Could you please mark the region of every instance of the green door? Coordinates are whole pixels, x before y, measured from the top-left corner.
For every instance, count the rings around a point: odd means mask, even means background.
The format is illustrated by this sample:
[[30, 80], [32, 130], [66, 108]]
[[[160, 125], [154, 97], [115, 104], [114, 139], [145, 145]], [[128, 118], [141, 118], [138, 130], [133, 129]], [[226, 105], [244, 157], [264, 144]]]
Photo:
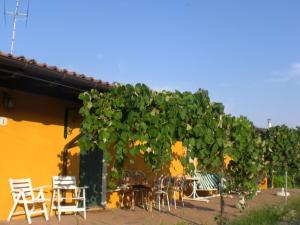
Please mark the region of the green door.
[[87, 207], [95, 207], [104, 206], [106, 203], [106, 182], [104, 174], [106, 173], [103, 160], [103, 155], [101, 150], [93, 150], [95, 151], [81, 152], [80, 157], [80, 186], [88, 186], [88, 190], [87, 188], [86, 192]]

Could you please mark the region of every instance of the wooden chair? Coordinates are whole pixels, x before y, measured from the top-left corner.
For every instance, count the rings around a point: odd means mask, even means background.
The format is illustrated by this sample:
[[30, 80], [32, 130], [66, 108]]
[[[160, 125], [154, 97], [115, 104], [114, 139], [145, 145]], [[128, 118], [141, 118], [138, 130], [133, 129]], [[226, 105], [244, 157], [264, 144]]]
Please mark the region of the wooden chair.
[[[25, 214], [28, 222], [30, 224], [32, 223], [31, 218], [32, 215], [37, 214], [43, 213], [45, 217], [46, 221], [48, 221], [48, 216], [46, 204], [47, 203], [45, 202], [50, 200], [44, 198], [44, 189], [46, 186], [36, 188], [32, 188], [32, 184], [31, 179], [11, 179], [10, 177], [9, 182], [13, 199], [14, 203], [10, 213], [8, 217], [8, 222], [11, 220], [12, 216], [17, 215]], [[16, 212], [17, 206], [19, 205], [23, 205], [24, 209], [24, 211], [20, 211]], [[33, 195], [35, 191], [39, 191], [38, 192], [37, 196]], [[39, 204], [41, 208], [40, 210], [36, 210], [36, 209]]]
[[[50, 212], [50, 217], [52, 214], [53, 210], [57, 210], [58, 214], [58, 218], [60, 221], [61, 217], [62, 212], [83, 212], [83, 216], [85, 220], [86, 218], [86, 195], [85, 191], [87, 187], [77, 187], [76, 182], [76, 178], [73, 176], [53, 176], [52, 181], [52, 185], [53, 191], [51, 207]], [[81, 202], [83, 204], [78, 204]]]

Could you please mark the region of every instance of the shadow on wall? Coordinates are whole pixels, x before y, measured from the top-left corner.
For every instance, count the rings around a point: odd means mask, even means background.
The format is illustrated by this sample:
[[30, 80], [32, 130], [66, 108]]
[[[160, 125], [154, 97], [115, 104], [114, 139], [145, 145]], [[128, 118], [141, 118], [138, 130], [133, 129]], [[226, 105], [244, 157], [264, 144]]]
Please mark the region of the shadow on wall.
[[58, 155], [57, 155], [59, 159], [58, 168], [59, 166], [59, 176], [76, 176], [77, 182], [79, 181], [79, 177], [77, 177], [78, 173], [78, 166], [80, 159], [80, 154], [76, 152], [77, 153], [72, 153], [72, 148], [71, 148], [67, 151], [67, 155], [64, 154], [64, 151], [63, 151]]
[[[15, 121], [27, 121], [41, 123], [47, 125], [57, 125], [64, 126], [64, 111], [66, 107], [80, 107], [77, 103], [70, 102], [68, 101], [45, 96], [38, 95], [24, 92], [6, 89], [0, 87], [0, 102], [1, 116], [4, 117], [10, 118]], [[5, 101], [8, 97], [13, 100], [13, 104], [6, 106]]]
[[[60, 160], [59, 166], [61, 173], [59, 174], [75, 175], [79, 173], [80, 186], [88, 186], [87, 193], [87, 206], [93, 207], [102, 206], [103, 200], [107, 200], [108, 205], [114, 205], [120, 207], [121, 197], [118, 192], [112, 191], [108, 192], [106, 197], [104, 188], [102, 184], [102, 175], [106, 171], [102, 171], [103, 167], [103, 152], [99, 149], [97, 150], [77, 153], [72, 153], [73, 148], [78, 148], [78, 142], [79, 135], [65, 146], [66, 151], [64, 151], [58, 156]], [[173, 176], [182, 175], [184, 171], [180, 163], [180, 157], [182, 157], [182, 144], [177, 144], [172, 147], [172, 161], [166, 163], [160, 172], [152, 171], [150, 166], [148, 166], [145, 162], [142, 154], [135, 156], [130, 155], [126, 161], [124, 166], [125, 170], [136, 171], [143, 171], [150, 186], [153, 186], [155, 180], [159, 178], [161, 174], [168, 176]], [[126, 193], [125, 198], [125, 207], [129, 207], [131, 203], [131, 198], [130, 193]], [[112, 161], [108, 167], [108, 172], [114, 163]], [[131, 158], [134, 162], [133, 164], [129, 163]], [[111, 154], [114, 154], [113, 149]], [[79, 168], [75, 167], [79, 165]]]
[[[62, 152], [58, 156], [60, 162], [59, 162], [58, 166], [60, 171], [60, 175], [76, 176], [77, 181], [80, 186], [87, 186], [86, 194], [87, 206], [101, 206], [102, 184], [102, 151], [98, 150], [83, 152], [78, 153], [78, 152], [73, 153], [72, 150], [79, 147], [78, 144], [78, 139], [81, 135], [78, 135], [67, 144]], [[77, 176], [79, 173], [79, 177]]]
[[[126, 161], [124, 166], [125, 170], [136, 171], [141, 171], [145, 173], [147, 180], [151, 182], [150, 183], [156, 179], [161, 175], [169, 176], [173, 176], [182, 175], [183, 173], [183, 169], [181, 165], [180, 160], [181, 155], [175, 151], [172, 151], [172, 160], [167, 163], [163, 165], [162, 169], [158, 172], [152, 170], [150, 166], [144, 162], [144, 158], [142, 154], [135, 156], [130, 155]], [[131, 159], [135, 160], [133, 164], [130, 163], [130, 159]]]
[[[162, 175], [169, 176], [173, 176], [182, 175], [183, 171], [182, 166], [179, 165], [180, 154], [175, 151], [175, 145], [172, 149], [172, 160], [164, 165], [160, 172], [153, 171], [149, 165], [144, 162], [143, 153], [136, 156], [129, 155], [124, 165], [124, 169], [132, 172], [137, 171], [141, 171], [145, 174], [147, 182], [150, 187], [153, 187], [156, 180]], [[120, 207], [122, 200], [122, 192], [118, 193], [119, 192], [110, 191], [107, 197], [108, 205], [115, 205], [116, 207]], [[123, 203], [124, 203], [123, 207], [127, 208], [131, 208], [132, 200], [131, 189], [124, 192], [124, 199]], [[136, 204], [141, 204], [142, 200], [140, 194], [137, 194], [136, 199]], [[107, 167], [110, 169], [113, 163], [112, 163]], [[134, 161], [134, 163], [130, 163], [130, 159]], [[150, 199], [154, 198], [152, 196]], [[119, 182], [122, 184], [122, 181]]]

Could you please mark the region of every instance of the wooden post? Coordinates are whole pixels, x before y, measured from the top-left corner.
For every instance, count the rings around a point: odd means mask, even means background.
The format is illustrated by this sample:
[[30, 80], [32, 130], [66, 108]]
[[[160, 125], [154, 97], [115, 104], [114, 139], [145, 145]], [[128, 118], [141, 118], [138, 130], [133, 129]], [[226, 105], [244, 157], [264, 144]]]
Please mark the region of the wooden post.
[[224, 151], [222, 148], [221, 157], [222, 163], [221, 172], [220, 189], [220, 225], [223, 225], [224, 223], [223, 219], [224, 209], [224, 196], [223, 192], [224, 182], [224, 178], [223, 180], [224, 176]]
[[220, 187], [220, 224], [222, 225], [224, 224], [223, 220], [224, 208], [224, 202], [223, 187], [223, 167], [222, 169], [222, 173]]
[[[221, 151], [221, 157], [222, 163], [221, 170], [221, 174], [220, 191], [220, 225], [224, 225], [223, 217], [224, 211], [224, 198], [223, 191], [224, 183], [223, 185], [224, 179], [223, 180], [224, 176], [224, 165], [225, 167], [224, 162], [224, 146], [223, 144]], [[221, 127], [219, 128], [223, 128], [223, 119], [221, 114], [220, 117], [220, 122], [221, 122], [219, 126]]]
[[285, 166], [285, 204], [287, 204], [287, 185], [288, 187], [287, 183], [288, 185], [287, 171], [287, 166]]

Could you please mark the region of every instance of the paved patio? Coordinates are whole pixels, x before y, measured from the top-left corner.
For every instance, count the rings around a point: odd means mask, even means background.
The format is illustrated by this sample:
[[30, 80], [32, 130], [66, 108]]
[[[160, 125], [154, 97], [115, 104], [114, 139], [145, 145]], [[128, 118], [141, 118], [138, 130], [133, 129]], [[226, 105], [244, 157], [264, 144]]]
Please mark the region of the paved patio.
[[[57, 218], [53, 216], [48, 223], [44, 221], [43, 217], [38, 217], [34, 218], [32, 224], [35, 225], [79, 225], [83, 224], [88, 225], [151, 225], [194, 224], [207, 224], [205, 225], [215, 224], [214, 218], [219, 212], [219, 198], [217, 197], [212, 199], [209, 203], [193, 201], [186, 201], [184, 209], [179, 206], [176, 211], [172, 205], [171, 212], [167, 212], [167, 207], [165, 207], [163, 212], [159, 212], [154, 209], [153, 212], [148, 212], [143, 209], [138, 207], [133, 211], [125, 209], [113, 209], [98, 211], [88, 212], [86, 221], [83, 220], [81, 216], [68, 215], [62, 216], [61, 222], [58, 222]], [[280, 204], [284, 202], [284, 198], [278, 197], [274, 194], [279, 190], [277, 189], [273, 190], [267, 190], [260, 193], [253, 200], [248, 203], [248, 207], [243, 214], [254, 208], [260, 207], [266, 204]], [[225, 198], [225, 216], [231, 218], [242, 215], [235, 206], [237, 201], [236, 197], [232, 198]], [[10, 225], [26, 225], [27, 223], [25, 219], [16, 219], [11, 221]], [[292, 197], [300, 194], [300, 189], [289, 190]], [[9, 224], [5, 222], [0, 222], [1, 225]]]

